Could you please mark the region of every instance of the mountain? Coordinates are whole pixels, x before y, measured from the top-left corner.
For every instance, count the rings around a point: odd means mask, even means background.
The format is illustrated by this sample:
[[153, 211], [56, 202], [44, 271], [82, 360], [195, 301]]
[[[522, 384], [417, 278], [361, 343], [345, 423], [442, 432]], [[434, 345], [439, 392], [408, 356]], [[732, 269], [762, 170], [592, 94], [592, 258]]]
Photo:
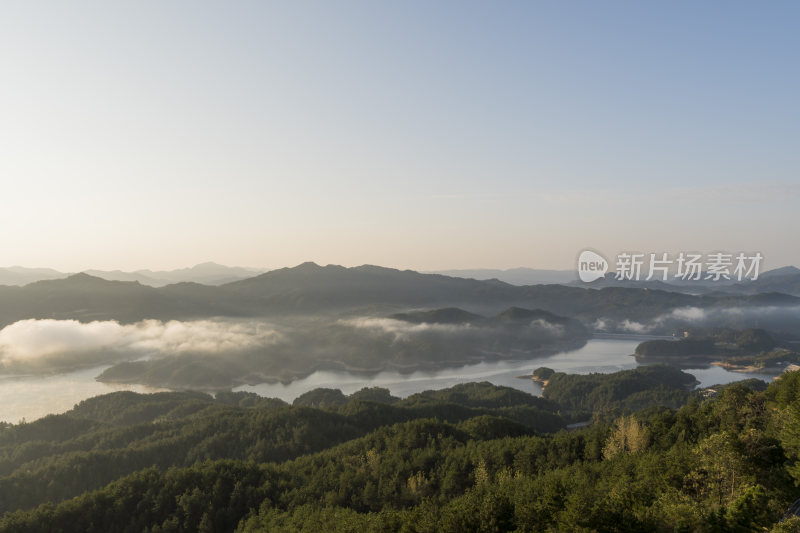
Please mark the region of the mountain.
[[107, 271], [90, 269], [83, 272], [86, 274], [106, 280], [111, 281], [115, 281], [136, 282], [153, 287], [158, 287], [166, 285], [171, 282], [166, 279], [149, 276], [141, 272], [127, 272], [119, 270]]
[[254, 269], [239, 267], [230, 267], [212, 262], [206, 262], [194, 266], [190, 268], [186, 268], [168, 271], [160, 271], [142, 270], [136, 271], [136, 274], [164, 281], [163, 286], [169, 283], [186, 282], [193, 282], [208, 285], [220, 285], [247, 278], [262, 273], [265, 269]]
[[778, 292], [800, 296], [800, 270], [794, 267], [784, 267], [776, 270], [766, 272], [756, 280], [741, 284], [737, 288], [743, 292], [751, 293]]
[[[141, 270], [130, 272], [119, 270], [112, 271], [91, 269], [84, 271], [88, 275], [111, 281], [117, 281], [136, 282], [153, 287], [162, 287], [170, 284], [184, 282], [193, 282], [208, 285], [220, 285], [247, 278], [262, 273], [264, 269], [252, 269], [240, 267], [230, 267], [211, 262], [207, 262], [188, 268], [164, 271]], [[0, 268], [0, 285], [21, 286], [38, 281], [67, 278], [70, 274], [47, 268], [29, 268], [16, 266]]]
[[[431, 370], [475, 363], [494, 358], [545, 355], [579, 347], [595, 328], [611, 332], [637, 331], [666, 333], [692, 325], [734, 325], [738, 328], [760, 327], [777, 331], [796, 331], [800, 326], [800, 298], [778, 293], [748, 294], [712, 293], [701, 296], [647, 289], [612, 287], [597, 289], [553, 285], [515, 286], [495, 280], [481, 281], [366, 265], [352, 268], [306, 263], [219, 286], [185, 282], [155, 288], [136, 282], [110, 281], [83, 273], [56, 280], [39, 281], [22, 287], [0, 286], [0, 328], [23, 319], [72, 319], [86, 322], [111, 319], [127, 324], [147, 319], [184, 321], [213, 318], [216, 327], [228, 328], [218, 322], [227, 318], [231, 328], [262, 328], [264, 335], [247, 333], [214, 352], [171, 352], [147, 361], [120, 361], [120, 354], [111, 351], [99, 359], [116, 365], [102, 375], [104, 381], [147, 384], [155, 386], [216, 388], [275, 379], [287, 382], [317, 370], [343, 369], [354, 372]], [[64, 365], [83, 358], [64, 359]]]
[[584, 282], [577, 280], [569, 283], [570, 286], [587, 287], [596, 289], [600, 289], [609, 287], [630, 288], [646, 289], [677, 292], [693, 293], [696, 291], [689, 291], [687, 287], [678, 286], [669, 282], [665, 282], [660, 280], [647, 280], [643, 279], [637, 280], [618, 280], [614, 272], [609, 272], [603, 277], [591, 282]]
[[784, 276], [789, 276], [800, 275], [800, 268], [793, 266], [786, 266], [767, 271], [763, 273], [759, 277], [760, 279], [769, 278], [779, 277]]
[[390, 318], [416, 324], [428, 323], [429, 324], [463, 324], [484, 321], [485, 317], [456, 308], [443, 308], [429, 311], [419, 311], [393, 314]]
[[39, 281], [20, 287], [0, 286], [0, 325], [4, 326], [18, 320], [31, 318], [74, 319], [82, 321], [103, 320], [117, 320], [123, 322], [132, 322], [149, 318], [158, 319], [189, 318], [224, 314], [227, 309], [210, 294], [204, 294], [202, 298], [177, 297], [174, 290], [161, 290], [134, 282], [109, 281], [80, 272], [63, 279]]
[[383, 316], [394, 313], [436, 308], [457, 307], [471, 313], [494, 315], [511, 307], [538, 309], [590, 323], [599, 318], [619, 320], [630, 319], [640, 321], [654, 319], [679, 307], [696, 307], [707, 308], [717, 306], [744, 307], [760, 305], [800, 306], [800, 299], [786, 295], [766, 293], [745, 294], [728, 292], [711, 293], [701, 296], [644, 288], [610, 287], [600, 289], [558, 285], [515, 286], [495, 280], [482, 281], [367, 265], [350, 268], [334, 265], [321, 266], [314, 263], [304, 263], [295, 267], [278, 269], [246, 279], [217, 286], [186, 282], [154, 287], [131, 281], [110, 281], [83, 273], [60, 279], [35, 282], [22, 287], [0, 286], [0, 326], [27, 318], [50, 318], [88, 320], [112, 319], [128, 322], [149, 318], [166, 320], [218, 317], [311, 316], [319, 314], [346, 314], [358, 316]]
[[290, 314], [301, 315], [338, 312], [375, 314], [375, 310], [405, 310], [443, 303], [448, 305], [463, 302], [478, 307], [508, 305], [529, 300], [519, 292], [520, 288], [509, 285], [418, 273], [372, 266], [349, 268], [333, 265], [323, 267], [312, 263], [305, 263], [296, 267], [277, 270], [246, 279], [218, 286], [187, 282], [176, 283], [160, 287], [152, 287], [136, 281], [111, 281], [84, 273], [75, 274], [62, 279], [41, 281], [22, 286], [0, 286], [0, 325], [6, 325], [21, 319], [34, 318], [135, 321], [150, 318], [166, 320], [217, 317], [215, 316], [252, 317]]
[[17, 286], [25, 285], [36, 281], [63, 278], [68, 275], [48, 268], [29, 268], [16, 266], [11, 267], [0, 268], [0, 285]]
[[[496, 280], [482, 281], [367, 265], [350, 268], [334, 265], [321, 266], [314, 263], [304, 263], [292, 268], [284, 268], [220, 287], [232, 291], [244, 300], [263, 310], [298, 313], [357, 312], [365, 314], [418, 311], [422, 309], [457, 307], [472, 314], [494, 315], [510, 307], [538, 309], [590, 323], [599, 318], [643, 321], [656, 319], [677, 308], [749, 307], [767, 305], [783, 307], [800, 305], [798, 297], [768, 293], [752, 294], [717, 292], [700, 295], [643, 287], [612, 286], [594, 289], [589, 283], [579, 286], [549, 285], [515, 286]], [[665, 285], [653, 282], [658, 287]]]
[[238, 267], [230, 267], [211, 262], [206, 262], [187, 268], [165, 271], [139, 270], [134, 272], [90, 270], [86, 273], [109, 280], [126, 281], [137, 281], [143, 284], [155, 287], [159, 287], [174, 283], [191, 282], [209, 285], [220, 285], [247, 278], [263, 272], [263, 270]]
[[564, 324], [568, 322], [568, 319], [543, 310], [533, 310], [516, 307], [512, 307], [499, 314], [496, 318], [501, 321], [511, 323], [515, 323], [524, 322], [529, 323], [533, 321], [544, 321], [553, 324]]
[[415, 324], [455, 324], [483, 326], [513, 325], [527, 327], [536, 322], [542, 322], [557, 326], [570, 326], [575, 328], [581, 336], [587, 334], [580, 322], [550, 312], [538, 309], [531, 310], [518, 307], [511, 307], [493, 317], [487, 317], [468, 312], [462, 309], [451, 307], [424, 311], [417, 311], [405, 313], [399, 313], [389, 316], [394, 319]]
[[281, 268], [247, 279], [227, 284], [222, 287], [246, 298], [256, 298], [269, 302], [272, 306], [311, 311], [359, 307], [371, 305], [409, 307], [430, 307], [439, 304], [453, 304], [464, 303], [476, 306], [491, 306], [522, 298], [521, 288], [500, 282], [488, 282], [401, 270], [370, 265], [348, 268], [336, 265], [321, 266], [310, 261], [292, 268]]
[[576, 280], [577, 276], [575, 270], [555, 270], [535, 269], [522, 267], [502, 270], [498, 269], [461, 269], [426, 272], [433, 274], [438, 274], [453, 277], [467, 278], [479, 280], [488, 280], [495, 279], [513, 285], [560, 284], [565, 284]]
[[[252, 288], [261, 296], [267, 295], [292, 299], [287, 290], [294, 286], [305, 292], [301, 285], [307, 282], [315, 284], [319, 290], [328, 285], [339, 283], [351, 284], [359, 274], [358, 284], [371, 280], [377, 294], [381, 292], [379, 285], [390, 280], [385, 276], [389, 273], [404, 272], [405, 280], [394, 279], [392, 283], [395, 288], [404, 283], [417, 284], [421, 276], [429, 275], [469, 282], [482, 281], [484, 288], [490, 285], [507, 290], [514, 287], [549, 284], [561, 284], [573, 287], [600, 289], [609, 287], [647, 289], [700, 295], [715, 291], [748, 294], [767, 292], [780, 292], [800, 296], [800, 269], [793, 266], [787, 266], [762, 273], [757, 281], [683, 281], [679, 280], [623, 281], [616, 280], [614, 273], [608, 273], [605, 277], [590, 283], [578, 282], [574, 271], [519, 268], [504, 270], [478, 269], [445, 271], [421, 273], [408, 270], [404, 271], [368, 265], [348, 269], [336, 265], [320, 266], [313, 263], [305, 263], [292, 268], [283, 268], [268, 273], [263, 270], [228, 266], [207, 262], [183, 269], [154, 271], [150, 270], [125, 271], [87, 270], [85, 274], [111, 281], [135, 282], [157, 288], [177, 283], [188, 282], [206, 285], [220, 286], [238, 282], [243, 283], [231, 286], [234, 292], [246, 293]], [[28, 268], [16, 266], [0, 268], [0, 286], [22, 286], [36, 281], [62, 279], [70, 274], [47, 268]], [[423, 305], [434, 304], [438, 299], [420, 300]]]
[[699, 295], [715, 292], [722, 293], [754, 294], [763, 293], [784, 293], [800, 297], [800, 269], [793, 266], [787, 266], [762, 273], [757, 280], [748, 280], [738, 281], [734, 279], [713, 281], [704, 279], [704, 273], [699, 280], [684, 280], [672, 278], [667, 281], [655, 280], [617, 280], [615, 273], [609, 272], [604, 277], [589, 283], [574, 281], [567, 284], [571, 286], [598, 288], [612, 287], [643, 288]]

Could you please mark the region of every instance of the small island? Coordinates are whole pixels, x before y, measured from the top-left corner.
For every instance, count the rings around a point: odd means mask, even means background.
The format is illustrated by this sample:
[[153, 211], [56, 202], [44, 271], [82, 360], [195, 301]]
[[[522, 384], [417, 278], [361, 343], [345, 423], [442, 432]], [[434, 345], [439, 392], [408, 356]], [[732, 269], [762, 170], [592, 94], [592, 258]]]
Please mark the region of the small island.
[[760, 352], [759, 354], [751, 355], [736, 356], [723, 360], [711, 363], [729, 370], [740, 372], [753, 372], [780, 373], [800, 364], [800, 355], [796, 352], [783, 348], [779, 348], [768, 352]]
[[530, 379], [542, 386], [542, 388], [546, 387], [548, 383], [551, 376], [555, 374], [555, 370], [545, 367], [539, 367], [530, 375], [526, 375], [518, 376], [516, 377], [523, 379]]

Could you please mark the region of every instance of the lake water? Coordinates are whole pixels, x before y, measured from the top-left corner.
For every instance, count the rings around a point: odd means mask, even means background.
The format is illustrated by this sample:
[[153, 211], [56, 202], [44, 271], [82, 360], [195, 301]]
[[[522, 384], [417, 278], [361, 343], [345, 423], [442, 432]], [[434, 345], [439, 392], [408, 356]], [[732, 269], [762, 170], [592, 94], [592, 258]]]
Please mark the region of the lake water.
[[121, 390], [129, 390], [137, 392], [152, 392], [163, 390], [140, 385], [107, 384], [96, 381], [95, 378], [109, 366], [101, 366], [63, 374], [40, 376], [0, 376], [0, 421], [16, 423], [23, 419], [31, 421], [49, 414], [65, 412], [84, 399], [99, 395]]
[[[234, 390], [253, 391], [263, 396], [276, 397], [291, 403], [298, 395], [318, 387], [338, 388], [348, 395], [364, 387], [380, 386], [389, 389], [393, 395], [403, 397], [429, 389], [439, 389], [471, 381], [488, 381], [494, 384], [508, 386], [536, 395], [541, 395], [541, 387], [529, 379], [521, 379], [516, 376], [527, 375], [540, 366], [546, 366], [558, 371], [583, 374], [595, 372], [608, 373], [639, 366], [631, 355], [638, 344], [647, 337], [629, 336], [592, 338], [583, 348], [544, 357], [522, 361], [488, 362], [451, 369], [403, 374], [393, 371], [370, 376], [356, 375], [345, 372], [320, 371], [286, 385], [278, 383], [239, 387]], [[139, 385], [118, 385], [101, 383], [94, 380], [108, 366], [104, 366], [69, 373], [49, 376], [0, 376], [0, 420], [15, 423], [23, 418], [30, 421], [48, 414], [65, 412], [86, 398], [119, 390], [150, 392], [161, 390]], [[772, 375], [731, 372], [715, 365], [710, 368], [686, 370], [697, 378], [702, 387], [755, 377], [767, 381], [772, 381]]]
[[[260, 395], [279, 398], [290, 402], [303, 393], [318, 387], [336, 388], [348, 395], [364, 387], [381, 387], [389, 389], [393, 395], [403, 397], [426, 390], [446, 388], [461, 383], [476, 381], [487, 381], [497, 385], [509, 386], [539, 396], [543, 393], [541, 386], [529, 379], [519, 379], [520, 375], [530, 375], [536, 368], [544, 366], [561, 372], [581, 374], [596, 373], [610, 373], [639, 366], [632, 354], [639, 342], [656, 337], [627, 335], [623, 336], [606, 335], [602, 338], [593, 338], [582, 348], [545, 357], [520, 361], [486, 362], [457, 368], [408, 374], [401, 374], [395, 371], [381, 373], [371, 376], [360, 376], [344, 372], [320, 371], [288, 384], [274, 383], [240, 386], [234, 390], [255, 392]], [[717, 366], [705, 369], [693, 369], [685, 371], [695, 376], [703, 387], [751, 378], [758, 378], [769, 382], [773, 379], [773, 375], [733, 372]]]

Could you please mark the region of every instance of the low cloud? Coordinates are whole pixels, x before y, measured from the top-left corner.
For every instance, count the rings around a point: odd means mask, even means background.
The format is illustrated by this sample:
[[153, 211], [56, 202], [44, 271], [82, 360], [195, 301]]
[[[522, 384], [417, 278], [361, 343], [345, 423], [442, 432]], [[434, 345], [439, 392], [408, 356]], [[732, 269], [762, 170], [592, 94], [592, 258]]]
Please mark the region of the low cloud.
[[124, 359], [165, 356], [186, 353], [221, 353], [246, 350], [276, 343], [282, 336], [271, 325], [257, 322], [232, 322], [205, 320], [188, 322], [147, 320], [131, 324], [121, 324], [115, 321], [98, 321], [83, 323], [74, 320], [30, 319], [16, 322], [0, 330], [0, 364], [7, 369], [21, 368], [28, 369], [43, 365], [68, 366], [110, 363]]
[[726, 327], [742, 329], [755, 327], [769, 329], [775, 331], [797, 331], [800, 327], [800, 306], [754, 306], [752, 307], [680, 307], [645, 322], [640, 322], [628, 319], [618, 321], [607, 318], [598, 318], [593, 325], [595, 331], [615, 331], [641, 334], [652, 333], [664, 334], [683, 327]]
[[708, 315], [706, 310], [696, 307], [683, 307], [672, 310], [672, 312], [665, 316], [659, 317], [655, 322], [663, 322], [670, 319], [681, 320], [692, 322], [701, 321], [706, 319]]
[[565, 335], [566, 331], [564, 326], [560, 324], [556, 324], [546, 321], [542, 319], [538, 319], [531, 322], [530, 327], [535, 329], [539, 329], [544, 331], [555, 337], [562, 337]]
[[639, 334], [649, 333], [653, 328], [653, 326], [644, 324], [626, 319], [618, 326], [622, 331]]
[[[419, 341], [443, 343], [448, 343], [452, 346], [459, 346], [464, 351], [471, 345], [472, 347], [507, 342], [510, 334], [503, 323], [464, 323], [454, 324], [432, 323], [415, 323], [389, 318], [367, 317], [339, 320], [337, 324], [361, 336], [384, 339], [394, 344], [412, 344]], [[522, 343], [533, 343], [556, 340], [565, 337], [567, 333], [565, 325], [552, 323], [542, 319], [536, 319], [527, 324], [516, 325], [511, 337]]]
[[446, 334], [451, 333], [457, 333], [472, 329], [471, 324], [448, 324], [426, 323], [413, 323], [401, 320], [387, 318], [361, 317], [352, 319], [340, 320], [338, 324], [369, 332], [379, 334], [391, 334], [395, 341], [400, 341], [409, 340], [412, 336], [429, 332]]

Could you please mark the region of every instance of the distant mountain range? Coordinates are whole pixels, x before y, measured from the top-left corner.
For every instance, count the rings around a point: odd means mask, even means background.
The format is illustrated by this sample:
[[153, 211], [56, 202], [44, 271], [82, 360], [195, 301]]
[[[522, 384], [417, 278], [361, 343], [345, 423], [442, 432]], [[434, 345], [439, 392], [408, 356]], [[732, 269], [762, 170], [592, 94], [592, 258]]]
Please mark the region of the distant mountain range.
[[745, 280], [741, 281], [721, 279], [717, 281], [706, 280], [704, 275], [698, 280], [689, 280], [671, 279], [667, 281], [655, 280], [617, 280], [615, 274], [610, 272], [604, 277], [589, 283], [574, 281], [567, 285], [574, 286], [581, 286], [595, 288], [617, 287], [634, 288], [646, 288], [654, 290], [676, 291], [691, 294], [705, 294], [715, 292], [724, 292], [742, 294], [752, 294], [776, 292], [800, 296], [800, 269], [793, 266], [787, 266], [762, 273], [757, 280]]
[[29, 268], [16, 266], [10, 267], [0, 267], [0, 285], [20, 286], [42, 280], [59, 279], [68, 276], [68, 274], [47, 268]]
[[[230, 267], [211, 262], [206, 262], [193, 267], [166, 271], [139, 270], [132, 272], [127, 272], [119, 270], [108, 271], [98, 270], [88, 270], [84, 273], [110, 281], [135, 281], [153, 287], [160, 287], [170, 284], [182, 282], [193, 282], [208, 285], [219, 285], [247, 278], [262, 273], [265, 269], [252, 269], [240, 267]], [[46, 268], [29, 268], [16, 266], [11, 267], [0, 268], [0, 285], [20, 286], [43, 280], [64, 279], [72, 274]]]
[[[641, 288], [691, 294], [703, 294], [722, 291], [743, 294], [778, 292], [800, 296], [800, 269], [793, 266], [786, 266], [762, 273], [757, 281], [685, 281], [672, 279], [666, 282], [658, 280], [642, 281], [617, 280], [614, 273], [609, 273], [604, 277], [588, 284], [578, 280], [574, 270], [549, 270], [526, 268], [500, 269], [471, 269], [438, 271], [422, 273], [452, 278], [502, 283], [515, 286], [524, 286], [546, 284], [558, 284], [584, 288]], [[120, 271], [87, 270], [83, 273], [109, 281], [137, 282], [143, 285], [158, 288], [173, 284], [188, 282], [212, 286], [220, 286], [239, 281], [245, 282], [238, 286], [237, 290], [259, 286], [258, 292], [265, 290], [261, 282], [246, 282], [252, 278], [271, 280], [283, 277], [291, 278], [296, 282], [313, 282], [308, 273], [314, 270], [311, 265], [322, 269], [313, 276], [313, 281], [320, 290], [324, 284], [355, 281], [352, 277], [341, 277], [346, 269], [335, 265], [320, 267], [313, 263], [305, 263], [296, 267], [275, 270], [274, 277], [260, 278], [262, 274], [270, 273], [263, 269], [233, 267], [207, 262], [187, 268], [166, 271], [140, 270], [130, 272]], [[14, 267], [0, 267], [0, 285], [21, 286], [38, 281], [64, 279], [74, 275], [47, 268]], [[362, 275], [356, 282], [387, 281], [375, 275], [382, 268], [365, 265], [353, 268]]]
[[[800, 298], [774, 292], [757, 293], [723, 292], [695, 295], [672, 291], [633, 287], [606, 287], [595, 290], [589, 285], [578, 286], [550, 285], [516, 286], [496, 280], [483, 281], [366, 265], [350, 268], [334, 265], [321, 266], [314, 263], [304, 263], [295, 267], [278, 269], [245, 279], [215, 286], [191, 282], [182, 282], [153, 288], [139, 282], [106, 280], [83, 273], [60, 279], [39, 281], [23, 286], [0, 286], [0, 327], [25, 318], [77, 319], [83, 321], [112, 319], [127, 323], [150, 318], [165, 320], [217, 317], [248, 317], [329, 314], [357, 314], [377, 316], [422, 309], [456, 307], [472, 313], [495, 314], [510, 307], [537, 309], [580, 319], [586, 323], [599, 319], [643, 321], [656, 318], [677, 308], [694, 308], [766, 306], [800, 306]], [[765, 276], [764, 281], [783, 287], [796, 283], [800, 290], [800, 274], [785, 273], [779, 276]]]
[[579, 280], [575, 270], [551, 270], [520, 267], [502, 270], [498, 269], [462, 269], [426, 272], [448, 276], [481, 280], [488, 280], [495, 279], [513, 285], [560, 284], [565, 284]]
[[[671, 334], [693, 326], [767, 329], [779, 333], [800, 331], [800, 297], [774, 292], [755, 293], [721, 292], [693, 295], [675, 291], [616, 286], [597, 288], [551, 284], [516, 286], [497, 280], [478, 280], [366, 265], [351, 268], [306, 263], [215, 286], [185, 281], [154, 288], [137, 281], [111, 281], [84, 273], [17, 286], [0, 286], [0, 329], [24, 319], [76, 320], [84, 323], [113, 320], [130, 325], [144, 320], [177, 321], [209, 320], [192, 326], [201, 330], [215, 323], [219, 331], [253, 328], [271, 332], [268, 339], [254, 346], [239, 340], [216, 355], [183, 352], [150, 360], [121, 360], [117, 352], [66, 352], [57, 358], [42, 358], [48, 365], [63, 368], [102, 361], [117, 364], [103, 374], [102, 380], [176, 387], [229, 387], [239, 383], [258, 383], [274, 379], [290, 381], [315, 370], [343, 369], [355, 372], [375, 372], [390, 368], [407, 371], [455, 366], [501, 357], [527, 357], [579, 347], [592, 332]], [[1, 363], [7, 371], [36, 371], [38, 359], [10, 359]], [[56, 340], [78, 325], [20, 324], [17, 335], [35, 327], [54, 328]], [[763, 278], [782, 287], [800, 278], [800, 273], [786, 271]], [[178, 332], [190, 326], [174, 325]]]
[[710, 281], [705, 279], [686, 281], [678, 279], [660, 280], [617, 280], [615, 273], [609, 272], [606, 276], [588, 284], [578, 280], [577, 273], [572, 270], [546, 270], [526, 268], [516, 268], [504, 270], [492, 269], [474, 269], [438, 271], [429, 273], [479, 280], [496, 280], [519, 286], [543, 284], [560, 284], [578, 287], [603, 288], [611, 287], [630, 288], [643, 288], [691, 294], [703, 294], [720, 291], [747, 294], [778, 292], [800, 296], [800, 269], [793, 266], [786, 266], [762, 273], [756, 281], [747, 280], [740, 282], [733, 280]]

